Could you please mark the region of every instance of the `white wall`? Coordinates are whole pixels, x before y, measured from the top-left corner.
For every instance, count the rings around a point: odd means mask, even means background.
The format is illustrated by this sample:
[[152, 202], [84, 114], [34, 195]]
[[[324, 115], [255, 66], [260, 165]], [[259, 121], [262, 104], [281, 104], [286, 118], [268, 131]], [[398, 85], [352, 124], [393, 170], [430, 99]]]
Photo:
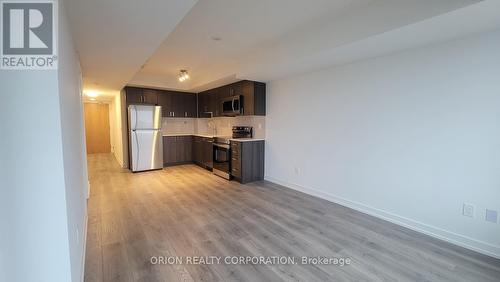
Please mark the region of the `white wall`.
[[83, 271], [82, 267], [84, 228], [86, 210], [85, 203], [86, 179], [85, 149], [83, 138], [83, 122], [80, 95], [80, 76], [77, 58], [72, 45], [64, 14], [64, 8], [59, 6], [59, 70], [45, 71], [0, 71], [0, 121], [0, 158], [1, 178], [0, 194], [2, 214], [0, 245], [1, 254], [0, 263], [4, 272], [1, 281], [40, 281], [55, 282], [80, 281]]
[[79, 62], [72, 40], [64, 8], [60, 2], [59, 11], [59, 61], [58, 78], [63, 154], [64, 174], [66, 197], [67, 219], [72, 281], [80, 281], [83, 275], [84, 252], [86, 236], [87, 209], [86, 202], [88, 191], [88, 185], [85, 133], [81, 83], [81, 74]]
[[128, 153], [129, 155], [128, 147], [129, 149], [128, 142], [128, 127], [126, 103], [125, 92], [123, 88], [118, 95], [120, 103], [116, 102], [116, 111], [119, 112], [120, 117], [121, 121], [120, 128], [120, 132], [117, 133], [117, 138], [120, 138], [121, 134], [121, 152], [122, 168], [128, 168]]
[[70, 281], [70, 264], [68, 242], [68, 230], [62, 144], [57, 75], [57, 71], [0, 71], [1, 99], [0, 108], [1, 156], [2, 168], [1, 172], [2, 185], [0, 190], [5, 217], [2, 227], [6, 241], [2, 241], [2, 248], [5, 252], [4, 266], [6, 281]]
[[[118, 141], [114, 139], [117, 137], [115, 137], [117, 129], [117, 124], [115, 106], [115, 99], [112, 100], [112, 101], [108, 103], [108, 108], [110, 135], [110, 139], [111, 153], [116, 156], [115, 151], [115, 147], [117, 142]], [[118, 159], [116, 160], [120, 163]]]
[[109, 107], [110, 136], [111, 150], [115, 158], [120, 166], [126, 168], [126, 160], [127, 156], [125, 155], [124, 148], [123, 131], [127, 132], [126, 122], [124, 125], [123, 121], [125, 113], [122, 108], [123, 106], [123, 98], [120, 91], [116, 91], [115, 93], [109, 93], [114, 95], [112, 100], [108, 103]]
[[123, 162], [123, 148], [122, 135], [122, 131], [121, 114], [122, 116], [121, 108], [121, 104], [120, 93], [118, 92], [115, 97], [112, 104], [110, 104], [110, 111], [114, 114], [113, 121], [113, 129], [112, 133], [113, 145], [114, 150], [113, 151], [115, 157], [120, 166], [123, 167], [124, 163]]
[[[267, 89], [266, 152], [266, 179], [319, 196], [495, 256], [500, 257], [500, 225], [484, 221], [485, 208], [500, 210], [500, 70], [500, 30], [438, 45], [417, 49], [307, 74], [270, 82]], [[476, 204], [476, 218], [469, 218], [461, 215], [463, 202]]]

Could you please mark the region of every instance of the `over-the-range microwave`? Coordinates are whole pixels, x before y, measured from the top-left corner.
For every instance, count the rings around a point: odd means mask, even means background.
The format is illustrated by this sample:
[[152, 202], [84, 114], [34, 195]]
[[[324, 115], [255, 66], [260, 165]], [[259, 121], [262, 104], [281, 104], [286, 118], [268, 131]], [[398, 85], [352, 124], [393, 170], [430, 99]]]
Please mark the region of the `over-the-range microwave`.
[[226, 98], [225, 97], [222, 101], [222, 115], [229, 116], [236, 116], [241, 114], [242, 102], [242, 96], [240, 95], [235, 95], [237, 96], [233, 96]]

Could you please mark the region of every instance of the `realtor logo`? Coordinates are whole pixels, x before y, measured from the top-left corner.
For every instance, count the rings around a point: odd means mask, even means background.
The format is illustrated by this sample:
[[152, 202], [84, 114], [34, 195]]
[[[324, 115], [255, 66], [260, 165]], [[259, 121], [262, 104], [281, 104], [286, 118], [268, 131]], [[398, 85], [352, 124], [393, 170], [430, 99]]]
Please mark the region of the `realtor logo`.
[[1, 4], [2, 25], [1, 61], [1, 69], [53, 69], [57, 68], [56, 43], [56, 22], [55, 4], [51, 1], [23, 2], [18, 1], [3, 1]]

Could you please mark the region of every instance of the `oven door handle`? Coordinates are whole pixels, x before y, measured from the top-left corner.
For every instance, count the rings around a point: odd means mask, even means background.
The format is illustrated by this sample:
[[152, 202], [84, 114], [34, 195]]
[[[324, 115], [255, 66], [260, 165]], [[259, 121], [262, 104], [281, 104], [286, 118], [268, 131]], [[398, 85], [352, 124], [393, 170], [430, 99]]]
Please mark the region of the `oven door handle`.
[[224, 148], [226, 149], [230, 149], [230, 145], [226, 144], [213, 143], [213, 146], [218, 147]]

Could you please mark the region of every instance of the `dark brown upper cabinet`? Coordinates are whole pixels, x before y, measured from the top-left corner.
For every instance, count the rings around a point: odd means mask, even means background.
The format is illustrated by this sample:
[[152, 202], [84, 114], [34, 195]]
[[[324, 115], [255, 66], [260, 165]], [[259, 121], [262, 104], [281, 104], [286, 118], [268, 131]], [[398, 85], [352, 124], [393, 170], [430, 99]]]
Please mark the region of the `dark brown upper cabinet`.
[[154, 105], [158, 104], [158, 90], [149, 89], [145, 89], [136, 87], [126, 87], [125, 90], [126, 94], [126, 98], [127, 104], [149, 104]]
[[233, 88], [236, 90], [235, 95], [242, 95], [243, 99], [243, 105], [241, 115], [255, 115], [266, 116], [266, 87], [265, 83], [245, 80], [243, 81], [237, 83], [239, 83], [238, 87]]
[[149, 89], [144, 89], [143, 92], [143, 103], [148, 104], [158, 104], [158, 97], [160, 92], [159, 90]]
[[197, 107], [196, 94], [194, 93], [189, 93], [173, 91], [161, 91], [158, 98], [160, 107], [162, 105], [162, 115], [165, 117], [179, 117], [177, 118], [186, 117], [197, 117], [196, 105]]
[[244, 80], [238, 82], [201, 92], [197, 94], [183, 92], [164, 90], [148, 89], [136, 87], [125, 87], [126, 92], [127, 104], [150, 104], [162, 106], [162, 113], [163, 117], [186, 117], [193, 118], [197, 117], [204, 118], [217, 117], [222, 116], [222, 100], [229, 97], [238, 95], [242, 97], [242, 106], [240, 114], [246, 116], [257, 115], [266, 116], [266, 83]]
[[240, 115], [259, 115], [263, 116], [266, 115], [266, 87], [265, 83], [245, 80], [201, 92], [198, 95], [198, 117], [211, 117], [209, 116], [217, 117], [222, 115], [221, 103], [223, 99], [233, 96], [241, 96], [243, 101], [242, 108]]
[[162, 91], [159, 96], [158, 98], [159, 104], [162, 108], [162, 116], [165, 117], [172, 117], [174, 111], [173, 107], [174, 107], [173, 95], [171, 95], [170, 91]]
[[173, 94], [174, 116], [175, 117], [197, 117], [197, 113], [196, 109], [197, 103], [196, 98], [196, 94], [192, 93], [187, 93], [177, 92]]
[[198, 117], [202, 118], [206, 118], [215, 117], [219, 116], [220, 111], [219, 109], [218, 94], [217, 89], [211, 89], [211, 90], [200, 92], [198, 95]]

